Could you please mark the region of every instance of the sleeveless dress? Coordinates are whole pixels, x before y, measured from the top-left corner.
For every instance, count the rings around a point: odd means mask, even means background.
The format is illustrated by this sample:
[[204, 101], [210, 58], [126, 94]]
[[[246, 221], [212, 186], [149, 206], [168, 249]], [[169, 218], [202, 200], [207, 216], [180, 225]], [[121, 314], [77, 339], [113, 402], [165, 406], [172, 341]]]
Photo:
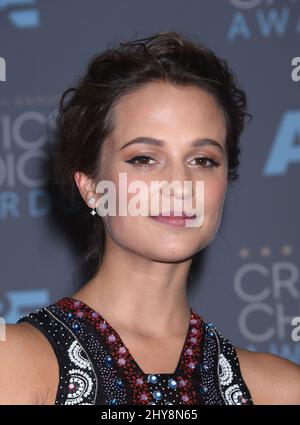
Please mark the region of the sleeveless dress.
[[125, 405], [129, 404], [156, 405], [253, 405], [252, 397], [241, 375], [238, 357], [234, 347], [216, 328], [211, 322], [205, 322], [191, 307], [189, 326], [175, 373], [144, 373], [130, 353], [118, 334], [99, 312], [95, 311], [85, 303], [72, 297], [65, 297], [48, 306], [41, 308], [21, 317], [16, 323], [28, 322], [42, 332], [53, 348], [59, 365], [59, 379], [55, 401], [56, 405]]

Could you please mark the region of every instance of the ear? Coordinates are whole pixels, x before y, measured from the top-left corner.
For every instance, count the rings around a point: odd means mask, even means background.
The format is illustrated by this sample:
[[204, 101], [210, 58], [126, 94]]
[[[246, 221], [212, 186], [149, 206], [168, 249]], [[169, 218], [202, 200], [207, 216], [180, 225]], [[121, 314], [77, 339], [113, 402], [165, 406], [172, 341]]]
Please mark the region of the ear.
[[90, 207], [88, 203], [88, 201], [89, 197], [94, 196], [95, 198], [95, 184], [93, 180], [85, 174], [82, 172], [76, 171], [74, 174], [74, 179], [80, 193], [85, 203]]

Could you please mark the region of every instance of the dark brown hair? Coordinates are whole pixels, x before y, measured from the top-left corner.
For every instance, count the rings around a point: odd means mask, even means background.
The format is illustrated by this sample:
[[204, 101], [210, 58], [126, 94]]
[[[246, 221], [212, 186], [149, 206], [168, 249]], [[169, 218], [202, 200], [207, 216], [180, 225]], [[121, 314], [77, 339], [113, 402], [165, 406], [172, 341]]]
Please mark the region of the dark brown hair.
[[74, 207], [78, 206], [89, 229], [89, 237], [88, 246], [83, 258], [85, 262], [92, 261], [95, 273], [101, 262], [105, 247], [105, 231], [102, 219], [98, 214], [91, 216], [87, 206], [83, 201], [74, 180], [74, 171], [82, 171], [97, 182], [100, 175], [99, 166], [103, 142], [114, 129], [113, 109], [117, 101], [125, 94], [152, 81], [162, 81], [183, 86], [195, 85], [213, 95], [223, 111], [227, 125], [226, 149], [228, 161], [228, 179], [229, 185], [238, 179], [238, 168], [240, 161], [240, 149], [239, 140], [247, 117], [251, 119], [252, 115], [247, 112], [246, 94], [239, 86], [234, 73], [229, 67], [226, 61], [217, 57], [213, 51], [199, 43], [183, 37], [182, 32], [159, 32], [149, 37], [121, 43], [93, 56], [89, 61], [86, 72], [79, 80], [75, 87], [68, 88], [62, 95], [59, 105], [56, 130], [57, 134], [53, 165], [56, 182]]

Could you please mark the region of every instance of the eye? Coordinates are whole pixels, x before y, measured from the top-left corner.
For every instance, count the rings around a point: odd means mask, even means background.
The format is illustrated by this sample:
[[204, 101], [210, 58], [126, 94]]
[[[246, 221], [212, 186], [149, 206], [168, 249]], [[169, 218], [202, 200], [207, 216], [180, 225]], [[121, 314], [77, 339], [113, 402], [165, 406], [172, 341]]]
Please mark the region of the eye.
[[[205, 157], [198, 157], [193, 159], [194, 160], [199, 160], [200, 164], [199, 165], [203, 168], [209, 168], [216, 167], [220, 166], [220, 163], [211, 158]], [[202, 165], [201, 164], [202, 161], [202, 164], [205, 163], [207, 164], [207, 161], [210, 162], [210, 165]]]
[[[154, 164], [149, 164], [149, 160], [151, 160], [155, 162], [152, 158], [146, 155], [139, 155], [141, 156], [136, 156], [130, 159], [131, 160], [124, 161], [126, 162], [135, 165], [139, 167], [150, 166]], [[139, 163], [137, 162], [138, 160], [139, 162]]]

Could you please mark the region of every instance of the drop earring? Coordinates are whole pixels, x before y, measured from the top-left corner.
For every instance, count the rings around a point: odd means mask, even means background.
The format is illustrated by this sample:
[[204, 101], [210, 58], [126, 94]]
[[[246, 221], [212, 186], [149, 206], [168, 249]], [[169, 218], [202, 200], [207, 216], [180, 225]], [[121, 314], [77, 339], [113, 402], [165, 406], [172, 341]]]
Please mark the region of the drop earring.
[[[93, 197], [88, 198], [88, 203], [92, 206], [94, 205], [95, 201], [95, 197], [91, 196]], [[95, 208], [94, 206], [91, 212], [92, 215], [94, 216], [96, 213]]]

